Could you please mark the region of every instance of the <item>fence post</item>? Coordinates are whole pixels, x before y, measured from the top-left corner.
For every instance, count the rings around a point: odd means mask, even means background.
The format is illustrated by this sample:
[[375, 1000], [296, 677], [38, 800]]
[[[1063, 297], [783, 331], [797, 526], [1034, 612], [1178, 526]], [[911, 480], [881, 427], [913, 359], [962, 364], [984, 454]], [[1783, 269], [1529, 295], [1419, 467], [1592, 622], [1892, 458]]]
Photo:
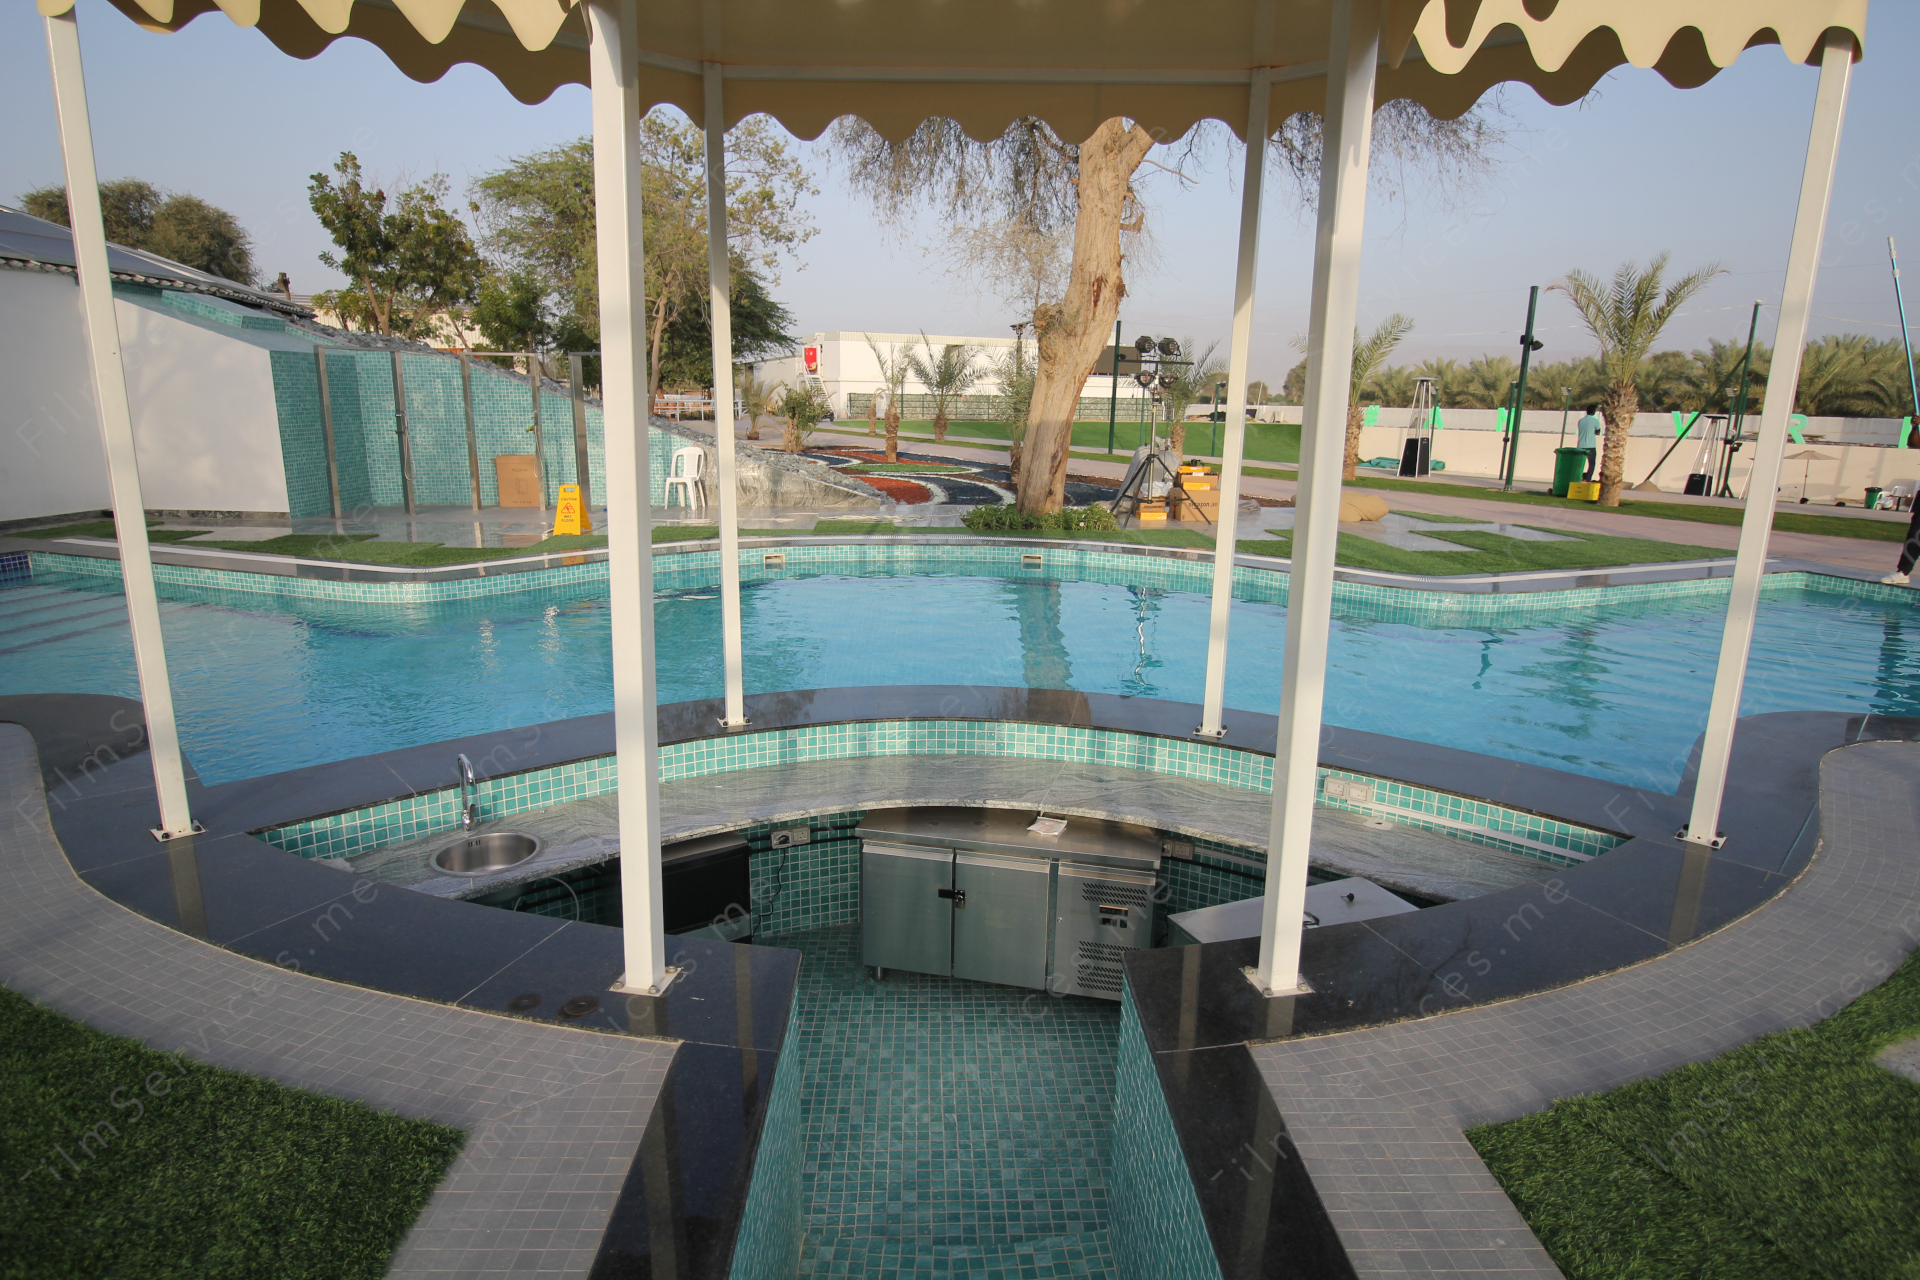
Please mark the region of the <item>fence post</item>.
[[573, 423], [576, 477], [579, 493], [580, 506], [583, 514], [590, 512], [590, 461], [585, 408], [583, 396], [583, 355], [577, 353], [568, 355], [568, 381]]
[[530, 351], [528, 355], [530, 380], [532, 392], [532, 430], [534, 437], [534, 453], [536, 464], [536, 480], [539, 493], [539, 509], [543, 515], [546, 508], [546, 469], [544, 455], [541, 409], [541, 385], [543, 374], [543, 366], [538, 354]]
[[390, 350], [395, 411], [405, 512], [410, 516], [415, 515], [415, 498], [412, 473], [412, 463], [401, 354], [398, 350]]
[[331, 407], [326, 348], [317, 344], [314, 349], [317, 369], [319, 402], [321, 413], [332, 517], [337, 520], [342, 517], [342, 510], [337, 465], [336, 445]]
[[468, 453], [471, 491], [471, 510], [478, 511], [482, 509], [481, 479], [472, 392], [470, 351], [463, 349], [460, 354], [460, 365], [466, 437]]

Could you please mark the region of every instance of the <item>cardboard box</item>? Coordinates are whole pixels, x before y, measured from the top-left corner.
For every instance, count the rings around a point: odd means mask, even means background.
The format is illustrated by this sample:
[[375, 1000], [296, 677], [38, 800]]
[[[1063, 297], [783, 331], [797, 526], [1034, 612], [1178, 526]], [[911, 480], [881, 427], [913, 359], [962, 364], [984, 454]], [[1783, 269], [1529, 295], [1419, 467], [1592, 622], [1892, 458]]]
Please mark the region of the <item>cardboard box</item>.
[[1219, 495], [1214, 492], [1190, 493], [1186, 498], [1176, 493], [1172, 507], [1172, 516], [1176, 521], [1217, 522], [1220, 508]]
[[1136, 516], [1143, 522], [1165, 522], [1168, 518], [1168, 508], [1165, 501], [1141, 501], [1136, 508]]
[[538, 508], [543, 506], [535, 457], [531, 454], [497, 455], [494, 459], [496, 471], [498, 506]]

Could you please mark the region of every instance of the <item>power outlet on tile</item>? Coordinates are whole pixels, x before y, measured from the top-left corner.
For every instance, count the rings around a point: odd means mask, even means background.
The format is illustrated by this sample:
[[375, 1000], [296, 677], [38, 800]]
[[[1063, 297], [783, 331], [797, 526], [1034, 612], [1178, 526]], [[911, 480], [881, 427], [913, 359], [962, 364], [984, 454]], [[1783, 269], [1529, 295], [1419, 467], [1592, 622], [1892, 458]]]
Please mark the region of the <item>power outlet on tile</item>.
[[810, 843], [812, 832], [809, 826], [803, 825], [777, 829], [770, 833], [770, 847], [776, 849], [787, 848]]
[[1162, 848], [1163, 856], [1184, 860], [1192, 860], [1194, 856], [1194, 847], [1191, 842], [1168, 839], [1162, 841]]
[[1373, 800], [1373, 789], [1370, 783], [1350, 780], [1345, 784], [1346, 797], [1349, 803], [1364, 804], [1370, 804]]
[[1349, 793], [1349, 785], [1346, 780], [1335, 777], [1324, 778], [1323, 791], [1326, 796], [1341, 799], [1347, 798]]

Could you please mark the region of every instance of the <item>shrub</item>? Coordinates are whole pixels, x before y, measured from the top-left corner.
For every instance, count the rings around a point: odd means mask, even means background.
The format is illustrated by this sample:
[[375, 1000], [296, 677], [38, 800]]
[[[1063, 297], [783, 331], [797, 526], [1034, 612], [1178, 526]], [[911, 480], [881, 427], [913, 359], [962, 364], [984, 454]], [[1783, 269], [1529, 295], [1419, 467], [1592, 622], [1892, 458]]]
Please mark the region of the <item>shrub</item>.
[[1038, 515], [1023, 514], [1010, 505], [986, 505], [974, 508], [963, 517], [963, 525], [978, 532], [1004, 532], [1045, 531], [1049, 532], [1108, 531], [1118, 527], [1109, 509], [1096, 504], [1085, 507], [1069, 507], [1057, 512]]

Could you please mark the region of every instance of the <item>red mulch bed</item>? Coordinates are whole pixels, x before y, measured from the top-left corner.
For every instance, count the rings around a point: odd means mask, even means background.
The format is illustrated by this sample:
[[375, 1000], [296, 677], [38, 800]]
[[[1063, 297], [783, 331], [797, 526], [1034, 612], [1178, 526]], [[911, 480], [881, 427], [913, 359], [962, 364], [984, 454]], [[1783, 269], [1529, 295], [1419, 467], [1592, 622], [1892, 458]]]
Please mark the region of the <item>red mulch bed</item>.
[[850, 477], [877, 489], [893, 501], [905, 504], [925, 503], [931, 501], [933, 494], [927, 487], [912, 481], [887, 476], [860, 475]]

